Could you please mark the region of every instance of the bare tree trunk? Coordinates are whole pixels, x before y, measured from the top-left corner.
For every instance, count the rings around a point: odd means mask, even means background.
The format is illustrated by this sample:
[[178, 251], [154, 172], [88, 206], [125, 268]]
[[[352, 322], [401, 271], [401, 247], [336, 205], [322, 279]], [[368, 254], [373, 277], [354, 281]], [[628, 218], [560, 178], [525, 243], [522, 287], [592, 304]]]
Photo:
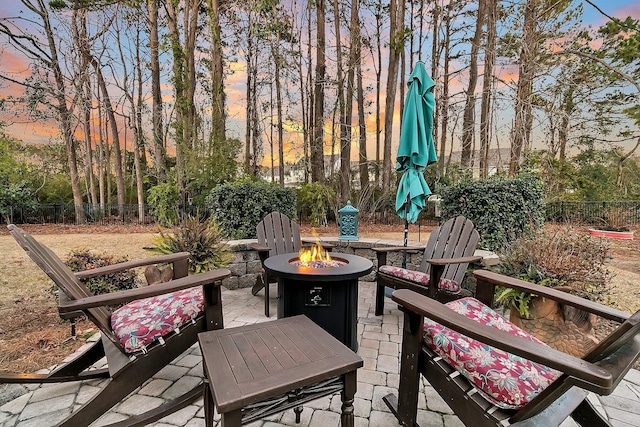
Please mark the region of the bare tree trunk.
[[339, 107], [339, 129], [340, 151], [340, 201], [345, 204], [349, 197], [350, 187], [350, 176], [351, 130], [348, 124], [347, 111], [348, 107], [347, 104], [352, 97], [347, 87], [347, 94], [345, 94], [343, 69], [344, 65], [342, 55], [340, 12], [338, 0], [334, 0], [334, 21], [336, 45], [336, 53], [337, 65], [336, 69], [337, 77], [337, 100]]
[[[309, 153], [309, 119], [310, 115], [309, 110], [309, 98], [304, 96], [309, 87], [305, 83], [302, 60], [303, 56], [302, 50], [300, 47], [297, 66], [300, 86], [300, 101], [302, 109], [302, 121], [303, 143], [303, 157], [302, 161], [304, 169], [304, 182], [308, 183], [308, 170], [307, 165]], [[302, 32], [300, 29], [300, 36]], [[309, 58], [308, 57], [310, 63], [310, 56]]]
[[106, 167], [106, 144], [103, 131], [103, 123], [102, 106], [99, 91], [96, 91], [97, 97], [98, 125], [97, 123], [99, 138], [97, 150], [98, 150], [98, 169], [97, 167], [99, 190], [99, 201], [102, 213], [104, 214], [105, 208], [107, 201], [106, 193], [107, 191], [105, 179], [109, 170]]
[[575, 107], [573, 96], [575, 87], [570, 83], [567, 89], [563, 91], [563, 98], [561, 114], [562, 114], [558, 132], [558, 152], [560, 160], [566, 160], [566, 151], [571, 115]]
[[275, 77], [274, 75], [276, 90], [277, 127], [278, 135], [278, 145], [279, 173], [280, 186], [284, 188], [285, 167], [284, 150], [283, 119], [282, 86], [280, 72], [283, 59], [280, 53], [280, 38], [278, 35], [274, 45], [272, 48], [275, 66]]
[[359, 38], [358, 43], [358, 48], [356, 69], [357, 77], [357, 92], [358, 112], [359, 134], [359, 170], [361, 191], [363, 191], [370, 185], [369, 170], [369, 163], [367, 151], [367, 133], [365, 115], [365, 106], [361, 60], [361, 41]]
[[143, 134], [142, 120], [143, 98], [143, 82], [142, 63], [140, 55], [140, 38], [138, 33], [136, 40], [136, 68], [138, 80], [137, 85], [138, 90], [137, 105], [135, 112], [135, 135], [134, 158], [134, 162], [136, 170], [136, 183], [138, 207], [138, 214], [139, 222], [143, 223], [145, 218], [144, 180], [143, 179], [146, 169], [143, 165], [147, 165], [145, 153], [145, 140]]
[[400, 1], [400, 6], [398, 9], [396, 0], [390, 0], [389, 11], [390, 9], [390, 32], [389, 65], [385, 106], [384, 146], [383, 161], [382, 188], [384, 193], [390, 192], [391, 186], [391, 176], [392, 164], [391, 143], [393, 119], [394, 107], [395, 103], [400, 53], [403, 49], [404, 19], [404, 1]]
[[173, 60], [173, 82], [175, 97], [175, 107], [174, 136], [176, 148], [176, 185], [182, 193], [184, 187], [184, 183], [185, 167], [184, 163], [185, 139], [185, 105], [186, 101], [185, 84], [185, 65], [184, 60], [185, 52], [181, 44], [177, 12], [172, 1], [166, 2], [167, 18], [167, 23], [169, 30], [169, 36]]
[[[304, 161], [305, 169], [305, 184], [310, 181], [312, 174], [312, 152], [313, 140], [315, 137], [315, 87], [313, 83], [313, 72], [314, 68], [312, 50], [312, 43], [309, 42], [307, 46], [307, 61], [308, 65], [307, 70], [307, 86], [309, 89], [307, 123], [307, 138], [305, 141], [305, 157]], [[312, 2], [308, 2], [307, 10], [308, 14], [307, 36], [308, 40], [312, 40], [312, 24], [311, 20], [312, 12]]]
[[352, 0], [351, 5], [350, 30], [351, 34], [350, 41], [350, 55], [347, 90], [348, 97], [347, 110], [347, 123], [349, 131], [349, 158], [351, 149], [351, 135], [354, 83], [355, 74], [357, 77], [357, 81], [356, 85], [357, 97], [359, 133], [359, 164], [360, 186], [361, 192], [365, 190], [368, 185], [367, 153], [366, 148], [366, 128], [364, 118], [364, 97], [362, 85], [361, 54], [361, 41], [359, 11], [360, 0]]
[[317, 33], [316, 62], [314, 104], [314, 137], [311, 145], [312, 171], [312, 182], [325, 183], [324, 160], [324, 87], [326, 70], [325, 57], [325, 7], [324, 0], [316, 0]]
[[151, 76], [152, 116], [153, 144], [152, 145], [154, 164], [158, 183], [164, 183], [166, 179], [166, 156], [163, 135], [163, 107], [160, 77], [159, 48], [158, 21], [158, 6], [159, 0], [147, 0], [149, 28], [150, 64]]
[[[96, 204], [95, 182], [93, 175], [91, 117], [92, 102], [91, 85], [89, 73], [89, 64], [84, 55], [81, 55], [79, 67], [78, 71], [79, 77], [76, 88], [79, 94], [79, 100], [81, 104], [81, 110], [82, 124], [84, 131], [85, 151], [85, 185], [88, 195], [88, 199], [91, 203]], [[86, 9], [75, 9], [72, 14], [72, 35], [74, 44], [79, 51], [83, 51], [88, 49], [87, 44]]]
[[222, 47], [219, 4], [219, 0], [208, 0], [209, 6], [209, 22], [212, 42], [211, 53], [212, 104], [212, 132], [214, 144], [226, 140], [226, 117], [225, 108], [226, 100], [224, 88], [223, 51]]
[[89, 59], [96, 74], [98, 85], [103, 94], [103, 101], [108, 120], [110, 125], [112, 137], [112, 142], [114, 153], [114, 165], [116, 180], [117, 202], [119, 206], [119, 212], [121, 215], [124, 208], [126, 191], [124, 181], [122, 161], [122, 156], [119, 136], [118, 127], [106, 84], [101, 70], [101, 66], [95, 58], [91, 57]]
[[[249, 34], [247, 38], [247, 52], [245, 57], [247, 66], [246, 81], [246, 100], [247, 104], [246, 107], [247, 111], [245, 121], [245, 155], [244, 168], [245, 174], [249, 174], [251, 169], [251, 144], [252, 134], [251, 129], [252, 107], [251, 98], [252, 100], [252, 93], [251, 93], [253, 85], [252, 81], [253, 75], [253, 46], [253, 38], [251, 34], [251, 30], [249, 29]], [[251, 27], [252, 15], [249, 13], [249, 27]]]
[[488, 157], [490, 142], [490, 136], [489, 132], [490, 126], [490, 120], [491, 98], [493, 83], [493, 68], [495, 63], [496, 47], [497, 0], [485, 0], [486, 4], [487, 38], [485, 48], [485, 59], [483, 76], [483, 83], [481, 109], [480, 128], [480, 173], [481, 177], [486, 179], [488, 176]]
[[531, 123], [532, 105], [531, 107], [532, 88], [534, 73], [534, 62], [537, 50], [536, 11], [538, 0], [527, 0], [526, 3], [524, 16], [523, 39], [519, 62], [519, 73], [516, 98], [514, 126], [511, 147], [511, 151], [509, 167], [509, 175], [512, 176], [517, 173], [524, 145], [528, 138], [528, 133], [527, 129], [530, 129]]
[[444, 31], [444, 39], [442, 42], [442, 46], [444, 50], [444, 60], [442, 72], [442, 88], [441, 95], [439, 98], [440, 102], [437, 103], [441, 121], [440, 132], [440, 162], [444, 161], [447, 142], [447, 138], [449, 134], [448, 128], [449, 124], [449, 85], [450, 75], [449, 71], [450, 67], [451, 30], [451, 10], [447, 5], [446, 13], [444, 13], [443, 19], [445, 28]]
[[381, 2], [376, 5], [377, 9], [376, 15], [376, 36], [377, 58], [376, 81], [376, 143], [375, 184], [376, 186], [380, 185], [381, 153], [381, 142], [382, 130], [380, 117], [381, 115], [381, 85], [382, 51], [381, 29], [382, 27], [382, 4]]
[[[439, 81], [439, 71], [438, 64], [440, 61], [440, 28], [441, 18], [440, 16], [441, 8], [436, 2], [432, 11], [433, 17], [432, 42], [431, 50], [432, 58], [431, 76], [435, 83]], [[441, 140], [440, 148], [438, 154], [438, 166], [440, 171], [444, 171], [445, 167], [446, 149], [446, 138]], [[436, 107], [433, 120], [434, 126], [434, 133], [433, 137], [435, 142], [439, 140], [439, 135], [442, 133], [437, 125], [440, 121], [440, 115], [441, 107]], [[436, 105], [441, 104], [444, 97], [440, 97], [437, 83], [434, 89], [434, 98], [437, 100]], [[448, 75], [444, 80], [448, 80]]]
[[97, 197], [95, 183], [95, 179], [93, 171], [94, 164], [93, 159], [92, 137], [91, 124], [91, 109], [92, 111], [91, 103], [92, 99], [91, 94], [91, 89], [90, 82], [88, 80], [82, 85], [85, 92], [84, 99], [86, 104], [83, 106], [84, 114], [85, 144], [86, 153], [85, 162], [85, 179], [87, 182], [91, 203], [97, 206]]
[[478, 53], [482, 39], [485, 14], [485, 0], [479, 0], [476, 18], [476, 26], [474, 36], [471, 42], [469, 77], [469, 83], [467, 88], [462, 130], [462, 144], [461, 163], [463, 168], [470, 168], [472, 165], [472, 150], [475, 131], [475, 116], [476, 98], [475, 94], [478, 77]]

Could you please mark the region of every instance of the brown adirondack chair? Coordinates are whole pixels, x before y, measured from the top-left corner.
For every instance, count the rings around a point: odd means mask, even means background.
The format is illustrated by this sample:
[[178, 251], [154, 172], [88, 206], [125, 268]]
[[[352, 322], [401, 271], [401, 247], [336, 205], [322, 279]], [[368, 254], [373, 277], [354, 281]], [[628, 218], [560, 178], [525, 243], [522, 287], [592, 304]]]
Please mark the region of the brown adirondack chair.
[[[586, 398], [589, 391], [602, 395], [611, 394], [640, 354], [640, 311], [632, 315], [553, 289], [540, 286], [491, 272], [478, 270], [474, 274], [477, 280], [477, 299], [469, 298], [461, 299], [445, 304], [405, 289], [393, 292], [391, 298], [401, 306], [404, 316], [400, 379], [398, 395], [390, 394], [382, 398], [403, 425], [414, 427], [416, 423], [419, 377], [423, 375], [467, 427], [500, 427], [508, 425], [523, 427], [558, 426], [570, 415], [581, 426], [610, 426]], [[558, 351], [529, 337], [515, 336], [509, 330], [508, 324], [501, 321], [490, 324], [491, 315], [486, 307], [480, 311], [481, 315], [473, 320], [472, 310], [466, 310], [474, 304], [492, 305], [495, 286], [510, 287], [539, 295], [619, 323], [618, 327], [581, 359]], [[517, 390], [504, 396], [498, 392], [491, 394], [485, 388], [485, 384], [491, 382], [492, 372], [496, 372], [495, 386]], [[483, 358], [454, 369], [451, 365], [463, 362], [465, 356], [457, 348], [476, 349], [474, 357]], [[495, 365], [495, 348], [511, 354], [505, 356], [509, 363]], [[479, 371], [479, 365], [486, 366], [486, 376]], [[485, 378], [484, 384], [473, 383], [474, 379]], [[518, 396], [517, 405], [509, 401], [514, 396]], [[461, 344], [460, 335], [468, 343], [468, 347]], [[502, 383], [496, 376], [506, 377]], [[545, 379], [545, 374], [551, 374], [551, 379]], [[456, 357], [449, 356], [455, 350]]]
[[462, 216], [458, 216], [445, 222], [442, 226], [432, 232], [429, 237], [419, 269], [416, 271], [387, 264], [387, 253], [405, 251], [413, 253], [422, 248], [401, 246], [393, 247], [378, 247], [372, 249], [377, 253], [378, 269], [376, 278], [375, 315], [383, 314], [385, 287], [396, 289], [409, 289], [421, 294], [443, 301], [448, 301], [471, 294], [460, 287], [469, 263], [481, 260], [481, 256], [473, 256], [479, 240], [479, 234], [470, 220]]
[[[58, 426], [71, 427], [87, 426], [141, 385], [195, 343], [199, 332], [222, 328], [223, 322], [220, 281], [231, 274], [226, 268], [187, 277], [188, 252], [132, 261], [74, 273], [48, 248], [14, 225], [8, 225], [10, 233], [36, 264], [52, 279], [59, 289], [59, 311], [62, 318], [72, 318], [83, 314], [97, 326], [101, 333], [101, 340], [67, 363], [60, 365], [49, 374], [0, 374], [0, 383], [49, 383], [104, 378], [110, 379], [97, 395], [71, 414]], [[79, 280], [157, 263], [168, 263], [173, 265], [175, 280], [150, 286], [94, 296]], [[149, 307], [170, 309], [171, 301], [180, 302], [182, 317], [171, 324], [171, 319], [164, 311], [162, 324], [170, 325], [162, 330], [148, 328], [148, 338], [124, 333], [117, 323], [152, 317]], [[146, 425], [188, 405], [202, 396], [203, 389], [201, 385], [183, 395], [152, 410], [120, 422], [117, 426], [131, 426]], [[106, 355], [108, 369], [93, 369], [92, 365]], [[109, 306], [127, 304], [112, 313]]]
[[[277, 212], [271, 212], [256, 226], [257, 244], [252, 244], [252, 248], [257, 251], [262, 265], [268, 257], [288, 253], [298, 253], [302, 247], [311, 243], [301, 240], [299, 226], [296, 222], [291, 220], [287, 215]], [[263, 266], [262, 273], [257, 279], [255, 284], [252, 288], [252, 294], [256, 295], [260, 290], [264, 288], [265, 304], [265, 315], [270, 318], [269, 305], [269, 284], [277, 281], [276, 277], [268, 274]], [[332, 245], [322, 242], [322, 246], [329, 251], [332, 249]]]

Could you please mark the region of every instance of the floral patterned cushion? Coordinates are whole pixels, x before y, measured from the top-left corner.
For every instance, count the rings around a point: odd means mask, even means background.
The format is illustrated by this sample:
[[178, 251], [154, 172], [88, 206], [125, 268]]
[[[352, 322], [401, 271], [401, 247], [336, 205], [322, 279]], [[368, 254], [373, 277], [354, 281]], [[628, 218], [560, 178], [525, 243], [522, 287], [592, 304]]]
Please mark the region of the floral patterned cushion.
[[171, 293], [134, 301], [114, 311], [111, 317], [111, 327], [114, 333], [128, 353], [145, 352], [147, 347], [155, 341], [162, 341], [162, 337], [192, 321], [204, 311], [204, 304], [201, 286]]
[[[462, 335], [428, 319], [425, 319], [425, 343], [471, 382], [485, 398], [499, 408], [508, 409], [520, 409], [562, 374], [548, 367], [508, 353]], [[449, 308], [464, 316], [481, 323], [545, 346], [544, 343], [519, 328], [476, 299], [468, 297], [445, 304]]]
[[[427, 286], [429, 282], [429, 274], [423, 273], [421, 272], [388, 265], [380, 267], [379, 271], [397, 277]], [[449, 292], [454, 293], [460, 292], [460, 285], [453, 280], [449, 279], [441, 278], [438, 285], [439, 289]]]

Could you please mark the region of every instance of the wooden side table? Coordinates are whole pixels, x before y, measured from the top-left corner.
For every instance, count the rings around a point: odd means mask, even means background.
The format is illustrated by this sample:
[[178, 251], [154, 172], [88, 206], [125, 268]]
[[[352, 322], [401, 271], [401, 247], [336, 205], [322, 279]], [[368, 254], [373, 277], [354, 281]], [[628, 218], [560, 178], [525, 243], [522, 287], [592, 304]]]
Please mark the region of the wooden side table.
[[[214, 405], [221, 415], [223, 427], [236, 427], [291, 408], [296, 408], [306, 402], [340, 391], [342, 399], [342, 411], [341, 422], [343, 427], [354, 427], [353, 401], [357, 385], [356, 370], [364, 365], [362, 359], [331, 335], [303, 315], [258, 324], [200, 333], [198, 337], [202, 353], [205, 378], [204, 405], [206, 427], [213, 427]], [[298, 422], [301, 409], [295, 411]]]

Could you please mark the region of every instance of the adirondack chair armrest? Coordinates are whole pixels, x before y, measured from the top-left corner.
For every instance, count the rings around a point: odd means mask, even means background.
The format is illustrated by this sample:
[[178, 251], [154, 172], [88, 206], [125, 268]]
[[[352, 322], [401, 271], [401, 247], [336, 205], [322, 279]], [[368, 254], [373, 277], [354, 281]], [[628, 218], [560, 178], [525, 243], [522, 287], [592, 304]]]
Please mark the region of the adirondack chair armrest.
[[476, 279], [476, 297], [487, 305], [491, 305], [495, 291], [495, 286], [500, 286], [514, 289], [545, 297], [559, 302], [616, 322], [621, 323], [630, 317], [630, 314], [603, 305], [565, 292], [521, 280], [485, 270], [477, 270], [473, 273]]
[[391, 296], [392, 300], [400, 305], [404, 311], [420, 316], [419, 323], [423, 324], [423, 318], [426, 317], [450, 329], [458, 332], [476, 340], [532, 361], [540, 363], [571, 376], [575, 385], [590, 391], [599, 391], [612, 388], [613, 378], [611, 373], [597, 365], [559, 351], [510, 334], [492, 327], [481, 324], [455, 312], [436, 300], [416, 293], [407, 289], [400, 289], [393, 292]]
[[92, 296], [75, 300], [60, 301], [59, 308], [60, 313], [65, 313], [92, 308], [126, 303], [135, 300], [161, 295], [193, 287], [206, 285], [218, 282], [232, 274], [229, 269], [218, 269], [211, 271], [197, 274], [146, 287], [126, 290], [117, 292]]
[[444, 266], [452, 264], [456, 264], [471, 263], [479, 261], [484, 258], [481, 256], [468, 256], [466, 257], [457, 258], [435, 259], [431, 259], [427, 260], [428, 263], [434, 265], [439, 265]]
[[322, 241], [315, 238], [301, 238], [301, 242], [304, 246], [313, 245], [317, 243], [318, 244], [328, 251], [331, 251], [335, 246], [334, 244]]
[[381, 265], [382, 266], [387, 264], [387, 254], [391, 252], [397, 252], [406, 250], [408, 253], [412, 254], [417, 253], [424, 249], [424, 247], [398, 246], [390, 246], [388, 247], [373, 247], [372, 250], [376, 253], [378, 265], [378, 269]]
[[76, 277], [81, 280], [119, 272], [139, 267], [158, 264], [165, 264], [172, 263], [176, 264], [181, 262], [185, 265], [181, 266], [186, 271], [188, 260], [190, 256], [190, 252], [179, 252], [179, 253], [163, 255], [148, 258], [144, 258], [118, 263], [111, 265], [85, 270], [78, 272], [74, 272]]
[[266, 245], [255, 243], [251, 243], [250, 246], [252, 249], [258, 252], [269, 252], [270, 250], [270, 248]]
[[397, 252], [402, 251], [406, 249], [409, 253], [417, 253], [422, 250], [424, 250], [424, 247], [408, 246], [407, 247], [403, 246], [390, 246], [388, 247], [375, 247], [371, 248], [374, 252], [379, 253], [386, 252], [384, 253], [393, 252]]

